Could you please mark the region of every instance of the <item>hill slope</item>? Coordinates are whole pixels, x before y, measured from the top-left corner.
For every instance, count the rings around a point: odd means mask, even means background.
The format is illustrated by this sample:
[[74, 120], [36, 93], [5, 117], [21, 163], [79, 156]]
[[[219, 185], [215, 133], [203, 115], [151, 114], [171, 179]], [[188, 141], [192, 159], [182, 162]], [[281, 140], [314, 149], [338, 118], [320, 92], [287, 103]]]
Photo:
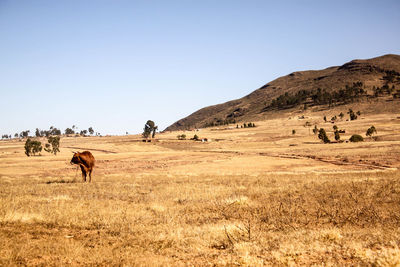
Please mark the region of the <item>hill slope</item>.
[[[271, 105], [272, 101], [280, 96], [294, 96], [303, 90], [307, 92], [308, 102], [304, 100], [301, 104], [306, 103], [316, 104], [309, 101], [319, 88], [324, 92], [332, 93], [337, 92], [358, 82], [362, 89], [360, 94], [364, 97], [373, 96], [375, 87], [389, 86], [391, 88], [399, 89], [400, 81], [400, 55], [389, 54], [384, 56], [363, 60], [353, 60], [341, 66], [330, 67], [322, 70], [298, 71], [272, 81], [242, 98], [224, 103], [203, 108], [167, 127], [166, 131], [188, 129], [198, 127], [204, 127], [211, 124], [218, 124], [228, 120], [237, 122], [247, 120], [261, 115], [267, 113], [273, 109]], [[280, 107], [282, 109], [295, 106], [295, 105]], [[340, 100], [335, 102], [340, 105]]]

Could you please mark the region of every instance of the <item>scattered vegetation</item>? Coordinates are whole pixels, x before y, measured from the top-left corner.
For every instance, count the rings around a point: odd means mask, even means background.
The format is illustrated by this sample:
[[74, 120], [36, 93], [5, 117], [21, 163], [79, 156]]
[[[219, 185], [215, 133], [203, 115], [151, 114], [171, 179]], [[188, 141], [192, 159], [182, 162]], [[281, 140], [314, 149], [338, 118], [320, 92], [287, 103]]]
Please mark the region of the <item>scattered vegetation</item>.
[[350, 110], [346, 113], [349, 114], [350, 118], [350, 120], [356, 120], [358, 117], [353, 111], [352, 109], [348, 109]]
[[320, 88], [316, 90], [301, 90], [293, 95], [291, 95], [287, 92], [272, 100], [271, 104], [262, 110], [265, 111], [276, 108], [277, 109], [285, 109], [294, 107], [301, 104], [312, 105], [321, 105], [328, 104], [329, 106], [334, 105], [351, 103], [353, 102], [361, 97], [366, 96], [366, 92], [363, 88], [364, 86], [362, 82], [356, 82], [351, 85], [346, 85], [346, 87], [337, 91], [329, 92]]
[[236, 119], [232, 118], [234, 117], [229, 117], [229, 114], [228, 117], [229, 118], [224, 119], [218, 118], [214, 118], [213, 121], [206, 123], [203, 126], [204, 128], [220, 126], [232, 124], [234, 124], [236, 123]]

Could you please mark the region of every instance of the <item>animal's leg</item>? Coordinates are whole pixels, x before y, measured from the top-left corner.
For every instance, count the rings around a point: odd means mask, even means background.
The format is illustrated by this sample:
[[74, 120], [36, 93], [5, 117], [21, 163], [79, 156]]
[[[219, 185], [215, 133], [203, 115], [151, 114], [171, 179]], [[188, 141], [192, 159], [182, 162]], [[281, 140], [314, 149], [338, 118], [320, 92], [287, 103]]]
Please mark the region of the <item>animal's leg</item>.
[[92, 173], [92, 169], [90, 169], [89, 172], [89, 182], [91, 182], [91, 180], [92, 176], [91, 178]]
[[87, 174], [84, 166], [80, 166], [81, 168], [82, 174], [82, 178], [84, 182], [86, 182], [86, 178]]

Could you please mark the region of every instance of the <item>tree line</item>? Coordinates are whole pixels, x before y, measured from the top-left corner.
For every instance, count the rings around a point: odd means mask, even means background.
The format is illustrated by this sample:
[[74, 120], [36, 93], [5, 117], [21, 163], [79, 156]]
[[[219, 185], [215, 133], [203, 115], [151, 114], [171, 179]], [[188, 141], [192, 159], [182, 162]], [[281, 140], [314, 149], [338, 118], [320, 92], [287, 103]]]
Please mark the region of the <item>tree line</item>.
[[[18, 138], [39, 137], [60, 136], [63, 134], [61, 130], [55, 127], [51, 126], [48, 130], [42, 130], [38, 128], [36, 128], [34, 135], [30, 135], [31, 131], [29, 130], [25, 130], [14, 134], [14, 138]], [[101, 136], [101, 134], [97, 132], [96, 133], [92, 126], [87, 129], [84, 129], [80, 131], [78, 129], [74, 124], [71, 128], [66, 128], [64, 132], [65, 135], [70, 135], [83, 136], [92, 135]], [[3, 136], [2, 134], [2, 139], [12, 139], [12, 135], [4, 134]]]

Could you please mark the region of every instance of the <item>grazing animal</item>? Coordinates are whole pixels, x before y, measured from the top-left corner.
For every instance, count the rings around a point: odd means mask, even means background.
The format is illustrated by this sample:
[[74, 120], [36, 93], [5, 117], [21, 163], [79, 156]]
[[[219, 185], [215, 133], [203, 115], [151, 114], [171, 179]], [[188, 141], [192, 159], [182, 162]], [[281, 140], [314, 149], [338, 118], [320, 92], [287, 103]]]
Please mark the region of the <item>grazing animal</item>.
[[95, 159], [91, 153], [92, 152], [86, 151], [82, 151], [84, 152], [73, 152], [74, 154], [70, 162], [71, 165], [76, 164], [80, 166], [82, 173], [82, 178], [85, 183], [86, 181], [87, 175], [89, 175], [89, 182], [91, 182], [91, 176], [95, 163]]

